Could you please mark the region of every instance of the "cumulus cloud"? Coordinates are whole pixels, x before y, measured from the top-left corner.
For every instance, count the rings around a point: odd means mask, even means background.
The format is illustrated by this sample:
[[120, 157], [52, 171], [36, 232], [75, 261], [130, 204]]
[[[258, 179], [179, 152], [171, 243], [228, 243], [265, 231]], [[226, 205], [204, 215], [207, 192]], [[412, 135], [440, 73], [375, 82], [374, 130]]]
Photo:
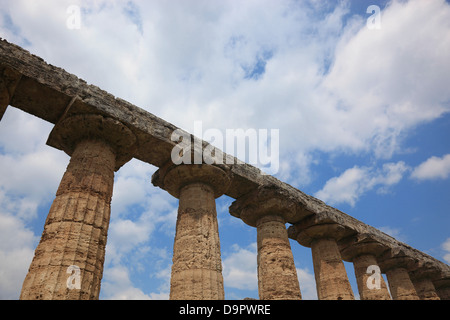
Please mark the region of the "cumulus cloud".
[[[214, 4], [208, 1], [138, 1], [74, 0], [40, 1], [1, 1], [0, 34], [9, 41], [22, 46], [54, 65], [58, 66], [191, 132], [195, 120], [202, 120], [204, 128], [280, 129], [280, 178], [296, 186], [310, 183], [314, 151], [368, 153], [382, 159], [389, 159], [401, 149], [402, 139], [411, 128], [434, 119], [449, 111], [450, 67], [446, 53], [450, 47], [450, 6], [443, 0], [391, 1], [383, 12], [381, 30], [368, 30], [362, 17], [351, 17], [345, 2], [325, 1], [225, 1]], [[8, 215], [18, 217], [17, 230], [27, 233], [26, 222], [36, 217], [37, 208], [53, 197], [69, 158], [62, 152], [44, 147], [51, 124], [17, 114], [10, 107], [0, 125], [0, 191], [3, 208], [9, 208]], [[148, 243], [157, 227], [167, 234], [173, 234], [176, 216], [176, 205], [170, 197], [152, 186], [149, 179], [155, 168], [133, 160], [117, 173], [112, 206], [111, 232], [108, 244], [106, 272], [115, 270], [130, 256], [142, 262], [140, 247], [155, 249]], [[347, 203], [354, 206], [360, 197], [368, 191], [386, 192], [402, 179], [408, 168], [403, 162], [396, 162], [379, 168], [356, 166], [329, 180], [316, 196], [332, 203]], [[255, 287], [255, 273], [249, 259], [253, 248], [238, 248], [224, 260], [224, 274], [232, 286]], [[419, 166], [411, 175], [417, 179], [448, 177], [448, 159], [446, 155]], [[78, 5], [82, 12], [80, 29], [71, 30], [66, 27], [69, 5]], [[141, 295], [136, 291], [128, 291], [127, 270], [119, 269], [120, 287], [130, 295]], [[244, 270], [233, 269], [231, 262], [244, 261]], [[163, 258], [159, 271], [166, 270], [168, 262]], [[31, 249], [29, 242], [20, 248]]]
[[232, 288], [252, 290], [257, 290], [258, 286], [257, 273], [257, 247], [256, 243], [253, 243], [244, 248], [243, 248], [236, 244], [232, 246], [231, 252], [226, 255], [223, 260], [223, 268], [224, 286]]
[[425, 161], [415, 168], [411, 174], [411, 178], [418, 180], [425, 180], [446, 179], [450, 176], [450, 153], [442, 157], [432, 157]]
[[[71, 72], [191, 132], [195, 120], [203, 120], [205, 128], [281, 128], [281, 158], [291, 155], [308, 159], [310, 152], [317, 150], [338, 152], [345, 151], [372, 153], [381, 158], [388, 159], [401, 148], [401, 139], [408, 130], [423, 122], [430, 121], [449, 111], [450, 96], [444, 83], [450, 82], [450, 72], [446, 54], [450, 41], [450, 7], [444, 0], [422, 1], [392, 1], [382, 12], [382, 30], [368, 30], [363, 17], [351, 17], [346, 2], [320, 2], [268, 1], [223, 2], [218, 5], [203, 1], [184, 2], [114, 1], [49, 1], [31, 4], [25, 0], [17, 0], [6, 5], [1, 29], [9, 40], [22, 44], [51, 63], [66, 68]], [[83, 23], [78, 31], [65, 28], [68, 16], [66, 10], [69, 5], [80, 5]], [[302, 172], [308, 172], [308, 163], [301, 162]], [[15, 26], [7, 25], [6, 16]], [[46, 12], [46, 19], [42, 19], [41, 12]]]
[[[28, 228], [22, 220], [7, 212], [2, 206], [0, 209], [0, 271], [0, 299], [18, 299], [20, 294], [20, 289], [24, 280], [34, 254], [34, 248], [37, 244], [38, 238], [34, 235], [33, 231]], [[0, 201], [1, 205], [4, 201]]]
[[331, 204], [335, 204], [346, 203], [354, 207], [360, 197], [367, 192], [375, 188], [381, 193], [387, 193], [390, 187], [400, 182], [405, 172], [409, 170], [407, 165], [402, 161], [395, 163], [385, 163], [381, 169], [370, 167], [362, 167], [356, 166], [352, 168], [348, 169], [339, 176], [329, 179], [322, 189], [315, 193], [315, 197]]
[[15, 299], [19, 297], [22, 284], [34, 254], [34, 250], [40, 237], [34, 233], [31, 226], [38, 217], [39, 208], [49, 205], [54, 197], [60, 180], [68, 162], [68, 157], [62, 152], [46, 146], [45, 142], [51, 129], [49, 124], [15, 109], [8, 109], [3, 118], [0, 127], [0, 266], [0, 299]]
[[314, 272], [309, 272], [311, 271], [307, 268], [296, 268], [300, 286], [302, 296], [302, 300], [317, 300], [317, 292]]
[[443, 257], [444, 260], [448, 263], [450, 263], [450, 238], [448, 238], [442, 245], [443, 250], [446, 252]]
[[401, 134], [416, 125], [436, 118], [449, 110], [450, 93], [444, 84], [449, 81], [450, 65], [444, 62], [450, 41], [450, 6], [444, 0], [426, 1], [412, 1], [393, 1], [382, 13], [381, 30], [359, 29], [357, 33], [344, 38], [337, 47], [334, 63], [324, 82], [324, 86], [341, 100], [339, 110], [341, 125], [355, 140], [354, 146], [365, 147], [357, 143], [369, 142], [368, 147], [374, 150], [377, 155], [383, 158], [388, 158], [399, 149]]
[[168, 291], [164, 292], [150, 293], [146, 294], [143, 290], [135, 287], [130, 279], [130, 275], [128, 269], [123, 266], [119, 266], [107, 269], [104, 273], [105, 280], [102, 286], [103, 297], [108, 300], [169, 300], [169, 295]]

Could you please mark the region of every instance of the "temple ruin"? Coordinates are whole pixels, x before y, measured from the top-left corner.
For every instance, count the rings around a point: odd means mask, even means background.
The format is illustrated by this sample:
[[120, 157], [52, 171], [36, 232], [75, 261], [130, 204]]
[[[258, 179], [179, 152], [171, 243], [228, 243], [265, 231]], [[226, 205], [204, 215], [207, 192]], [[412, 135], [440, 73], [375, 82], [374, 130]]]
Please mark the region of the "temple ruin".
[[[224, 300], [224, 290], [215, 199], [223, 195], [235, 199], [229, 210], [231, 215], [257, 229], [258, 273], [259, 298], [266, 300], [300, 300], [302, 296], [289, 239], [295, 240], [299, 245], [311, 248], [318, 296], [319, 300], [351, 300], [355, 298], [342, 261], [353, 262], [360, 299], [365, 300], [450, 300], [450, 266], [312, 197], [248, 164], [226, 161], [221, 164], [174, 165], [171, 161], [171, 152], [176, 144], [169, 138], [177, 127], [50, 64], [16, 45], [0, 39], [0, 120], [8, 106], [15, 107], [55, 125], [46, 144], [68, 154], [71, 158], [47, 217], [43, 233], [22, 288], [20, 300], [94, 300], [99, 298], [110, 215], [110, 208], [115, 172], [133, 158], [158, 167], [150, 182], [179, 199], [170, 293], [170, 299], [205, 300]], [[386, 275], [388, 284], [381, 278], [377, 289], [367, 287], [368, 269], [374, 266]], [[74, 265], [79, 267], [81, 283], [77, 289], [69, 289], [67, 268]]]

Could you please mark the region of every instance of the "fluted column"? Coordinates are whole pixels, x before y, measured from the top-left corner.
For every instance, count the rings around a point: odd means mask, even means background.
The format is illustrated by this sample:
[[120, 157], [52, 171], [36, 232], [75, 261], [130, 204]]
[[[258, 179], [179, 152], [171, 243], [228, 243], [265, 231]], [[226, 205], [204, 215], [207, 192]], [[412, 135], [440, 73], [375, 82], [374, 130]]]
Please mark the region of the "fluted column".
[[387, 248], [363, 234], [359, 234], [339, 241], [339, 245], [342, 257], [346, 261], [353, 262], [360, 300], [391, 300], [391, 297], [387, 288], [387, 286], [382, 276], [380, 267], [378, 266], [377, 257], [387, 250]]
[[373, 267], [377, 268], [377, 263], [375, 255], [370, 254], [364, 254], [358, 256], [353, 259], [353, 263], [355, 272], [355, 276], [357, 280], [358, 289], [360, 296], [360, 300], [391, 300], [391, 298], [385, 282], [382, 276], [381, 277], [381, 272], [377, 274], [377, 269], [372, 270]]
[[394, 268], [387, 270], [386, 273], [388, 281], [392, 296], [394, 300], [420, 300], [413, 285], [410, 279], [406, 268], [400, 267], [394, 267]]
[[432, 281], [430, 279], [426, 278], [422, 278], [420, 279], [416, 279], [412, 282], [420, 299], [423, 300], [440, 300]]
[[433, 285], [434, 284], [436, 291], [441, 301], [442, 300], [450, 300], [450, 277], [444, 277], [446, 278], [439, 279], [435, 281], [434, 281]]
[[127, 152], [135, 142], [135, 137], [129, 129], [117, 121], [97, 115], [82, 115], [68, 118], [56, 125], [49, 138], [49, 143], [59, 146], [72, 157], [60, 184], [46, 221], [40, 243], [36, 248], [35, 255], [23, 284], [20, 298], [26, 300], [98, 300], [100, 289], [110, 215], [110, 204], [113, 190], [114, 172], [131, 157]]
[[397, 253], [391, 249], [380, 257], [380, 266], [383, 272], [386, 273], [388, 283], [393, 300], [418, 300], [420, 299], [417, 293], [409, 275], [409, 271], [414, 267], [414, 261], [410, 258], [402, 255], [402, 253]]
[[166, 190], [175, 197], [179, 199], [179, 204], [173, 255], [173, 261], [171, 277], [170, 300], [224, 300], [224, 293], [219, 234], [215, 199], [221, 196], [227, 189], [230, 183], [230, 177], [225, 171], [215, 166], [203, 164], [204, 165], [184, 165], [176, 166], [170, 165], [157, 171], [153, 177], [152, 183]]
[[230, 212], [235, 216], [239, 216], [246, 224], [257, 228], [257, 263], [259, 298], [263, 300], [301, 300], [301, 292], [293, 256], [291, 249], [285, 224], [287, 219], [296, 214], [294, 204], [287, 201], [270, 190], [262, 188], [244, 197], [235, 201], [230, 208]]
[[433, 280], [437, 279], [440, 275], [440, 271], [426, 265], [425, 265], [410, 273], [410, 277], [413, 284], [418, 295], [421, 300], [440, 300], [439, 296], [434, 285]]
[[354, 296], [341, 256], [337, 241], [349, 235], [349, 230], [335, 223], [315, 224], [315, 217], [310, 217], [303, 220], [291, 227], [293, 237], [302, 245], [311, 248], [315, 275], [317, 292], [319, 300], [353, 300]]

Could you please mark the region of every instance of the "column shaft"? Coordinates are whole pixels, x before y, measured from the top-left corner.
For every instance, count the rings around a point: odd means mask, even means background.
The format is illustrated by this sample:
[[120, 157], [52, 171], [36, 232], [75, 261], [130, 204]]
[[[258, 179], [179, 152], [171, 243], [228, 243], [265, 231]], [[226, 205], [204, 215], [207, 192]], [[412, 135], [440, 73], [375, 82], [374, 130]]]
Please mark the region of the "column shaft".
[[422, 278], [414, 281], [413, 280], [413, 284], [417, 293], [417, 294], [421, 300], [440, 300], [440, 299], [433, 284], [431, 280], [427, 278]]
[[[114, 178], [115, 154], [107, 144], [98, 140], [85, 140], [77, 144], [65, 173], [63, 177], [46, 221], [42, 237], [24, 282], [20, 298], [27, 300], [57, 300], [61, 299], [74, 300], [80, 299], [85, 300], [98, 299], [100, 290], [100, 283], [102, 276], [108, 227], [110, 216], [110, 203], [112, 194]], [[76, 288], [76, 278], [76, 273], [70, 266], [75, 266], [79, 271], [80, 288]]]
[[402, 267], [395, 267], [386, 271], [386, 275], [387, 277], [390, 290], [393, 300], [419, 300], [417, 293], [406, 269]]
[[178, 215], [175, 236], [171, 282], [170, 299], [175, 300], [224, 300], [224, 294], [220, 248], [220, 244], [214, 190], [205, 183], [191, 183], [180, 190]]
[[315, 239], [311, 244], [311, 246], [316, 283], [317, 291], [319, 300], [353, 300], [354, 296], [352, 290], [336, 241], [334, 239], [326, 238]]
[[443, 287], [441, 288], [437, 288], [437, 293], [441, 301], [442, 300], [450, 300], [450, 287]]
[[[368, 273], [367, 271], [370, 266], [378, 266], [377, 263], [376, 257], [370, 254], [364, 254], [354, 258], [353, 263], [359, 292], [361, 300], [391, 300], [386, 284], [381, 274], [376, 274]], [[372, 284], [368, 286], [368, 280]], [[372, 280], [375, 282], [374, 284]]]
[[296, 300], [301, 299], [300, 287], [286, 228], [283, 218], [278, 216], [266, 216], [258, 220], [257, 225], [258, 269], [258, 279], [259, 295], [261, 300]]

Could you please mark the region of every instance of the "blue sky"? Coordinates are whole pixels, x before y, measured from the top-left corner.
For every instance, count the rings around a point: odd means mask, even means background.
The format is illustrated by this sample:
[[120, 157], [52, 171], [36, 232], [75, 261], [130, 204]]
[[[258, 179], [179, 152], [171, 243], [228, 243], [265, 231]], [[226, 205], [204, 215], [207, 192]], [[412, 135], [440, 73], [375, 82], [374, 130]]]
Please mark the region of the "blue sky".
[[[239, 1], [101, 1], [80, 0], [60, 1], [0, 0], [0, 37], [17, 44], [57, 66], [192, 133], [195, 121], [202, 121], [203, 129], [280, 129], [280, 168], [276, 177], [442, 261], [450, 263], [450, 143], [450, 88], [450, 4], [442, 0], [378, 1], [295, 1], [291, 0]], [[0, 299], [17, 299], [55, 193], [69, 159], [67, 155], [44, 145], [52, 125], [9, 107], [0, 125]], [[177, 200], [151, 184], [150, 179], [156, 168], [133, 159], [116, 174], [101, 299], [168, 299]], [[226, 299], [257, 298], [256, 257], [256, 230], [227, 213], [233, 199], [223, 196], [217, 200]], [[310, 251], [292, 240], [291, 244], [304, 299], [317, 299]], [[370, 30], [365, 22], [373, 15], [366, 10], [372, 4], [381, 8], [380, 30]], [[73, 5], [80, 7], [80, 27], [73, 29], [66, 27], [72, 13], [66, 10]], [[345, 263], [356, 297], [357, 291], [352, 265]]]

